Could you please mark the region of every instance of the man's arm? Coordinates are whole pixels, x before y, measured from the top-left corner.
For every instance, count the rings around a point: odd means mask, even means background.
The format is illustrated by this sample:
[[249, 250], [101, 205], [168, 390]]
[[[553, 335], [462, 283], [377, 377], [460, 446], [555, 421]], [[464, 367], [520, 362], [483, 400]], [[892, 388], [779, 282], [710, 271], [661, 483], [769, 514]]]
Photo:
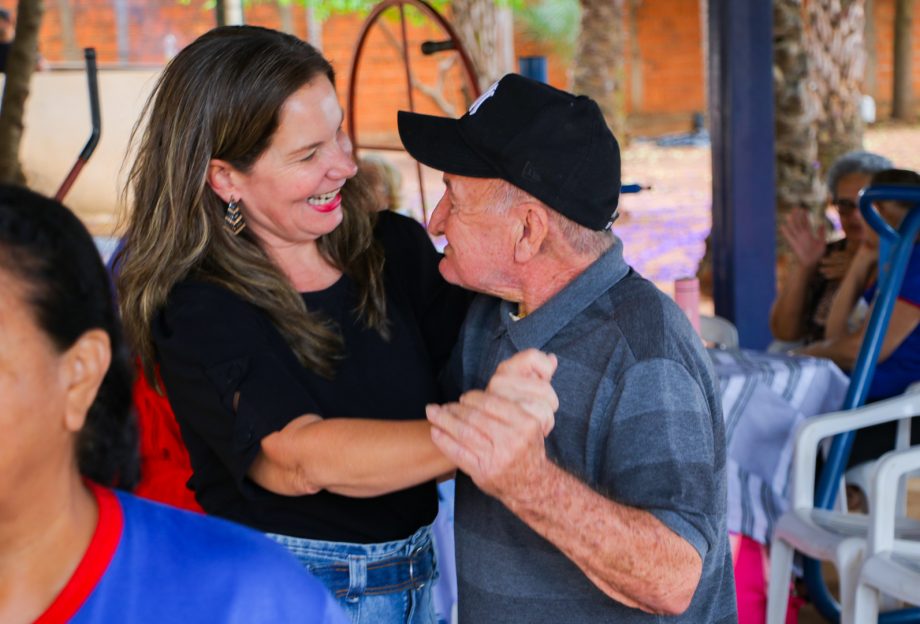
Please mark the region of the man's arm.
[[687, 610], [702, 574], [702, 558], [695, 548], [649, 512], [618, 503], [598, 493], [550, 461], [546, 456], [542, 431], [535, 422], [513, 404], [487, 392], [472, 391], [463, 395], [459, 404], [429, 407], [429, 420], [433, 423], [432, 438], [439, 448], [485, 492], [500, 500], [523, 521], [567, 555], [602, 592], [621, 603], [653, 613], [677, 614]]

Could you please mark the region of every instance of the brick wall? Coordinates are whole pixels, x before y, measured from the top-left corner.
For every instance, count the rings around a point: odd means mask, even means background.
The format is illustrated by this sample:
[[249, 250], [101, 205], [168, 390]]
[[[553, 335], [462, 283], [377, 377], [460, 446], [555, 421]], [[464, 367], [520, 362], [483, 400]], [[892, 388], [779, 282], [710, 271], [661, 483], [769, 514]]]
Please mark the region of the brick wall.
[[[633, 124], [662, 119], [659, 129], [688, 128], [691, 113], [705, 109], [704, 76], [699, 0], [643, 0], [629, 18], [628, 30], [636, 35], [626, 51], [626, 102]], [[74, 24], [76, 48], [96, 46], [100, 63], [161, 64], [177, 51], [214, 25], [213, 11], [205, 8], [206, 0], [191, 0], [185, 5], [176, 0], [72, 0], [70, 4]], [[360, 137], [375, 141], [394, 141], [395, 111], [409, 106], [400, 54], [391, 41], [399, 36], [399, 22], [385, 17], [370, 33], [359, 73], [357, 121]], [[876, 39], [875, 94], [881, 114], [890, 108], [892, 73], [892, 44], [894, 0], [875, 0]], [[346, 95], [351, 61], [362, 18], [354, 16], [333, 16], [323, 26], [323, 49], [337, 70], [339, 93]], [[417, 80], [430, 86], [438, 83], [439, 63], [450, 55], [422, 56], [418, 47], [422, 40], [444, 38], [435, 26], [410, 19], [409, 33], [412, 68]], [[40, 43], [41, 52], [51, 67], [67, 58], [58, 3], [47, 2]], [[515, 36], [517, 55], [547, 55], [549, 83], [565, 88], [571, 86], [569, 61], [558, 57], [543, 43], [529, 40], [520, 33]], [[459, 61], [443, 77], [449, 87], [443, 96], [455, 114], [461, 112], [469, 97], [462, 92], [463, 81]], [[246, 22], [277, 28], [283, 24], [278, 6], [261, 2], [246, 9]], [[913, 78], [915, 98], [920, 102], [920, 14], [914, 21], [914, 49]], [[294, 34], [306, 38], [307, 20], [304, 8], [292, 4], [290, 20]], [[448, 113], [417, 90], [415, 108], [427, 112]], [[118, 17], [128, 27], [119, 47]], [[13, 10], [15, 0], [0, 0], [0, 6]], [[123, 6], [123, 14], [117, 16], [114, 6]]]
[[[895, 6], [895, 0], [874, 0], [875, 35], [876, 41], [875, 93], [871, 94], [875, 97], [880, 115], [889, 115], [892, 103], [893, 75], [893, 49]], [[915, 110], [920, 109], [920, 6], [915, 2], [911, 38], [913, 49], [911, 62], [912, 84], [912, 91]]]

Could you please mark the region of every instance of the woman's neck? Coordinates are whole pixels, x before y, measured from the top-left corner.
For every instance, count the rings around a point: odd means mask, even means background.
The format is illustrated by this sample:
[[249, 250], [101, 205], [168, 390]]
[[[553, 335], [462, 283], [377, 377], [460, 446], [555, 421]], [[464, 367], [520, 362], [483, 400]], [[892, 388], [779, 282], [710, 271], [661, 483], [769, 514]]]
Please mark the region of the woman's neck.
[[66, 477], [50, 480], [44, 485], [34, 478], [22, 483], [15, 500], [0, 502], [0, 622], [31, 622], [44, 612], [67, 583], [88, 548], [98, 521], [98, 509], [94, 498], [74, 469]]
[[294, 245], [272, 247], [267, 249], [267, 253], [277, 264], [287, 278], [298, 292], [313, 292], [323, 290], [334, 284], [341, 277], [342, 272], [331, 264], [322, 254], [316, 241]]

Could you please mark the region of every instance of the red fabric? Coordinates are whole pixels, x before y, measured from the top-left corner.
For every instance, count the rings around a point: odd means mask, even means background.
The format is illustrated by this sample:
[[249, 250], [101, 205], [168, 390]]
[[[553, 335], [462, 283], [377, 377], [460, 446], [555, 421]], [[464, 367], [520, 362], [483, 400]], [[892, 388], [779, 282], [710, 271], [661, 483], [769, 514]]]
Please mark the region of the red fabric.
[[[765, 571], [769, 569], [767, 547], [746, 536], [731, 534], [739, 624], [763, 624], [766, 620], [767, 594], [766, 596], [767, 578]], [[798, 624], [798, 611], [804, 601], [799, 597], [790, 595], [785, 624]]]
[[90, 543], [75, 571], [65, 586], [45, 612], [36, 620], [34, 624], [53, 624], [66, 622], [76, 614], [93, 591], [105, 573], [116, 551], [122, 535], [124, 520], [120, 504], [112, 491], [90, 482], [85, 482], [95, 497], [98, 509], [98, 521]]
[[141, 371], [138, 360], [136, 380], [133, 389], [133, 401], [137, 413], [140, 433], [141, 479], [134, 492], [137, 496], [192, 511], [203, 512], [186, 483], [192, 475], [190, 459], [173, 412], [166, 397], [157, 393], [150, 385]]

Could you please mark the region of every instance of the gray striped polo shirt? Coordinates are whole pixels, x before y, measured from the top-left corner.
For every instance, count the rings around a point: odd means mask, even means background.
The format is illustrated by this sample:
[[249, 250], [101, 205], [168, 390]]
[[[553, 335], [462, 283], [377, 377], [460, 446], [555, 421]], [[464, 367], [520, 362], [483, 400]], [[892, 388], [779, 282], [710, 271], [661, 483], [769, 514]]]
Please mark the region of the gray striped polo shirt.
[[[708, 355], [683, 314], [669, 298], [627, 266], [622, 257], [620, 241], [555, 296], [523, 319], [514, 320], [515, 304], [480, 295], [471, 306], [447, 379], [454, 392], [486, 386], [498, 363], [517, 352], [531, 347], [556, 354], [560, 363], [552, 382], [561, 402], [554, 429], [546, 441], [547, 454], [557, 464], [614, 501], [650, 512], [696, 548], [703, 560], [702, 577], [689, 609], [680, 617], [668, 618], [647, 614], [614, 601], [598, 590], [564, 554], [529, 528], [497, 500], [482, 493], [464, 473], [457, 477], [455, 525], [461, 624], [503, 623], [630, 622], [733, 622], [737, 620], [730, 551], [726, 527], [725, 442], [717, 382]], [[626, 538], [610, 534], [611, 541]]]

